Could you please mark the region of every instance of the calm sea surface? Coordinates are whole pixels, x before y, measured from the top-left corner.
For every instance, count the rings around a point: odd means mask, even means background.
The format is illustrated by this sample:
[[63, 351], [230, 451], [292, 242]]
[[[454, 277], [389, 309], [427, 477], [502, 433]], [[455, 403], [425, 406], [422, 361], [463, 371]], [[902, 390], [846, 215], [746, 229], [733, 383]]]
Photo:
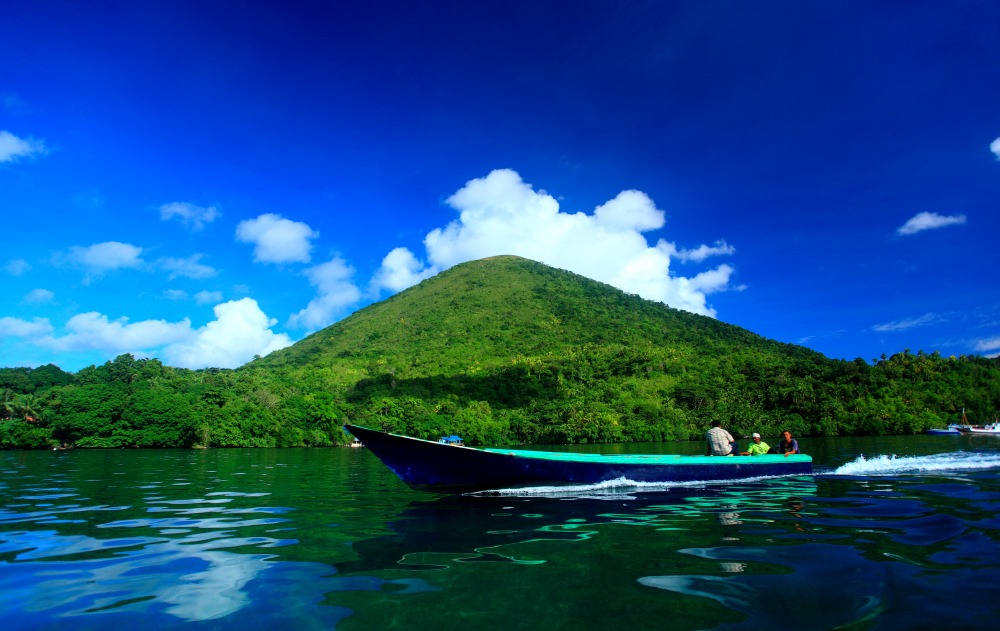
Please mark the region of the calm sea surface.
[[[609, 628], [622, 629], [995, 629], [1000, 605], [1000, 437], [917, 436], [874, 439], [805, 439], [802, 448], [815, 457], [816, 475], [736, 484], [597, 488], [557, 493], [553, 488], [505, 496], [448, 496], [410, 491], [365, 449], [0, 452], [0, 629], [30, 629], [331, 629]], [[699, 453], [698, 442], [603, 447], [604, 451]]]

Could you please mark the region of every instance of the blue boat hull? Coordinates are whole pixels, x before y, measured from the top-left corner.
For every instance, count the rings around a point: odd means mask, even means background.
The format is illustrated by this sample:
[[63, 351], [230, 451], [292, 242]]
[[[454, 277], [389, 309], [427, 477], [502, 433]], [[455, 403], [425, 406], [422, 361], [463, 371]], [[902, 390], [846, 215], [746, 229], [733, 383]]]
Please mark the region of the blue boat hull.
[[589, 454], [574, 454], [474, 448], [454, 446], [348, 425], [344, 427], [408, 485], [419, 490], [465, 492], [547, 485], [587, 485], [620, 479], [653, 483], [734, 480], [761, 477], [812, 474], [811, 458], [805, 455], [777, 456], [773, 455], [721, 457], [695, 456], [629, 456]]

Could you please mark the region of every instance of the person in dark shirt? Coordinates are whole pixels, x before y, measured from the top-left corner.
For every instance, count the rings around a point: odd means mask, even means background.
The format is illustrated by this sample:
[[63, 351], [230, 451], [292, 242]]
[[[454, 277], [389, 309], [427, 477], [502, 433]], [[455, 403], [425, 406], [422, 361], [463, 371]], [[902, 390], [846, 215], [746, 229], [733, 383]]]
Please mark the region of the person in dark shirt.
[[782, 435], [783, 437], [778, 446], [778, 453], [786, 455], [786, 457], [791, 454], [799, 454], [800, 452], [798, 443], [793, 437], [791, 431], [785, 430]]

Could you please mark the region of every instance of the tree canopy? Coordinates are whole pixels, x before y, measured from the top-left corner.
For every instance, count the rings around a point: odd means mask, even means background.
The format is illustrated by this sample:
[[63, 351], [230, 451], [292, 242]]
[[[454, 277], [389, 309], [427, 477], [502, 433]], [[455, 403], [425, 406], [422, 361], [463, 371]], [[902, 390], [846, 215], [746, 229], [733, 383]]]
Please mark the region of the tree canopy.
[[804, 347], [769, 340], [736, 326], [642, 299], [580, 276], [516, 257], [495, 257], [459, 265], [312, 335], [294, 345], [233, 370], [186, 370], [126, 354], [71, 375], [54, 366], [0, 369], [0, 447], [42, 447], [64, 443], [82, 447], [173, 447], [328, 446], [348, 440], [340, 428], [345, 422], [427, 438], [456, 433], [472, 444], [632, 442], [700, 438], [711, 420], [719, 417], [733, 433], [775, 435], [785, 427], [800, 435], [912, 433], [957, 421], [963, 407], [972, 419], [991, 420], [1000, 408], [1000, 359], [975, 356], [943, 357], [936, 353], [904, 351], [872, 360], [835, 361]]

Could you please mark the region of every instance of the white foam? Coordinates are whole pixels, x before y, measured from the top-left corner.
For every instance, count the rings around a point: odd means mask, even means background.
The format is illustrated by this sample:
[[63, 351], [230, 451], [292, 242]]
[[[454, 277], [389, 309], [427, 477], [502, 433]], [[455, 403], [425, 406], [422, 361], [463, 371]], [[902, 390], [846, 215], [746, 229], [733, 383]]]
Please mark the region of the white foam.
[[979, 470], [995, 468], [1000, 468], [1000, 453], [949, 452], [950, 453], [921, 456], [912, 456], [880, 455], [866, 458], [863, 454], [854, 460], [835, 469], [830, 475], [870, 475], [918, 472]]
[[700, 487], [739, 483], [750, 483], [778, 478], [783, 478], [789, 476], [759, 476], [730, 480], [717, 480], [674, 482], [637, 482], [623, 477], [598, 483], [578, 485], [554, 485], [501, 489], [469, 493], [468, 495], [486, 496], [539, 497], [564, 497], [624, 499], [630, 492], [641, 491], [665, 491], [676, 488]]

